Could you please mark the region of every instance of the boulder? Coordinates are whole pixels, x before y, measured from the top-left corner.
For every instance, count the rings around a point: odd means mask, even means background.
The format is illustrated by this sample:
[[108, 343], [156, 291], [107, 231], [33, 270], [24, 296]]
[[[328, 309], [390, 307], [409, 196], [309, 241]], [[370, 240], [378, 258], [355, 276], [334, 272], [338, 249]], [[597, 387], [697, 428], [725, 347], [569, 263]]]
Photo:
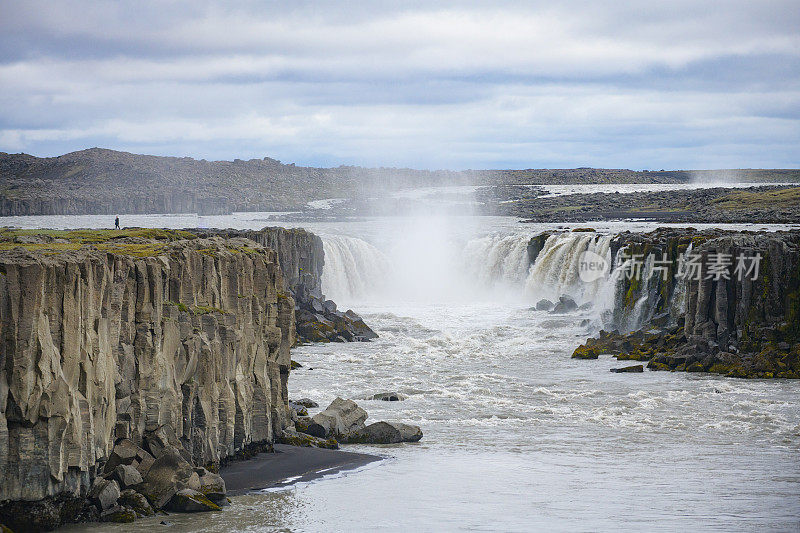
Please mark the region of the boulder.
[[363, 428], [364, 422], [368, 416], [365, 410], [361, 408], [352, 400], [347, 400], [337, 397], [325, 410], [313, 416], [307, 430], [308, 434], [321, 438], [327, 438], [332, 437], [339, 438], [350, 434]]
[[314, 408], [319, 407], [318, 403], [317, 403], [312, 400], [308, 398], [302, 398], [298, 400], [294, 400], [292, 403], [308, 408]]
[[97, 506], [102, 511], [110, 508], [115, 505], [120, 495], [119, 484], [115, 481], [98, 477], [88, 495], [89, 500]]
[[560, 296], [558, 301], [550, 312], [553, 314], [562, 314], [574, 311], [578, 309], [578, 305], [571, 297], [566, 295]]
[[288, 405], [290, 409], [294, 410], [297, 416], [308, 416], [308, 412], [306, 408], [303, 406], [299, 404], [295, 404], [294, 402], [289, 401]]
[[116, 505], [115, 506], [102, 512], [99, 519], [103, 522], [124, 523], [130, 523], [135, 521], [136, 517], [136, 512], [131, 508], [126, 506]]
[[393, 401], [403, 401], [407, 399], [405, 395], [395, 392], [384, 392], [378, 393], [364, 398], [368, 400]]
[[132, 463], [143, 478], [147, 475], [155, 460], [155, 459], [151, 454], [144, 450], [139, 449], [141, 450], [137, 455], [137, 459]]
[[336, 313], [337, 309], [337, 306], [335, 302], [331, 300], [325, 300], [323, 303], [323, 308], [326, 313], [331, 314]]
[[130, 508], [140, 517], [153, 516], [154, 512], [146, 497], [132, 489], [127, 489], [121, 492], [118, 502], [121, 505]]
[[199, 476], [200, 487], [198, 490], [213, 502], [221, 506], [227, 504], [226, 491], [226, 486], [223, 478], [219, 475], [209, 471], [202, 467], [194, 470]]
[[193, 512], [216, 511], [221, 510], [219, 506], [213, 502], [199, 491], [192, 489], [187, 488], [177, 491], [170, 499], [167, 506], [168, 510], [179, 512]]
[[339, 445], [336, 439], [332, 438], [325, 439], [316, 437], [305, 433], [300, 433], [290, 428], [286, 428], [278, 440], [279, 443], [293, 446], [304, 447], [311, 447], [329, 449], [338, 449]]
[[117, 466], [114, 472], [114, 478], [118, 481], [121, 488], [125, 488], [142, 483], [143, 479], [139, 471], [134, 466], [121, 464]]
[[417, 426], [396, 422], [391, 422], [381, 421], [369, 425], [349, 436], [346, 441], [350, 443], [387, 444], [406, 442], [417, 442], [422, 438], [423, 434], [420, 428]]
[[611, 372], [620, 373], [640, 373], [644, 371], [643, 365], [639, 364], [640, 365], [635, 365], [624, 367], [618, 368], [614, 368], [610, 369]]
[[114, 472], [117, 466], [122, 465], [131, 465], [136, 459], [140, 451], [143, 451], [131, 441], [127, 439], [123, 439], [115, 445], [103, 470], [107, 473]]
[[177, 492], [188, 487], [188, 482], [194, 472], [191, 466], [175, 448], [166, 448], [154, 462], [144, 479], [142, 484], [137, 487], [138, 491], [144, 495], [155, 509], [160, 509], [166, 505]]
[[307, 416], [299, 416], [295, 421], [295, 430], [299, 432], [306, 433], [308, 432], [308, 428], [311, 423], [311, 417]]
[[535, 309], [541, 311], [549, 311], [553, 309], [554, 305], [550, 300], [544, 299], [540, 299], [536, 304]]

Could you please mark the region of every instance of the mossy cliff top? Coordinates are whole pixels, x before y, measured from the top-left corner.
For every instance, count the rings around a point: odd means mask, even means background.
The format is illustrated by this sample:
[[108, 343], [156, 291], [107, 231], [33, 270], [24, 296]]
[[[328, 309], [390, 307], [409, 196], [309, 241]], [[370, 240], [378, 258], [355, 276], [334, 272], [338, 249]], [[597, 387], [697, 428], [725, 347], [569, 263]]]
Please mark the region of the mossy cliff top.
[[58, 256], [69, 252], [84, 251], [88, 252], [97, 251], [140, 258], [167, 255], [188, 246], [205, 255], [215, 256], [221, 253], [263, 253], [266, 249], [257, 243], [246, 239], [225, 239], [221, 238], [201, 239], [195, 234], [187, 231], [152, 228], [127, 228], [120, 230], [94, 229], [64, 230], [0, 228], [0, 256], [19, 249], [40, 253], [46, 256]]

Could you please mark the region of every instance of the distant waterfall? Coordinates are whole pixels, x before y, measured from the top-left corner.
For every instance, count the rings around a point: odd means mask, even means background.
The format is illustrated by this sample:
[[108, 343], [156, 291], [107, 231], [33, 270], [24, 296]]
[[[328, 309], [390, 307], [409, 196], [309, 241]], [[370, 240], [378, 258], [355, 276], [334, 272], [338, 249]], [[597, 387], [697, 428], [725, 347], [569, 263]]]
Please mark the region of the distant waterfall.
[[590, 282], [583, 282], [580, 278], [580, 263], [583, 253], [588, 251], [593, 252], [611, 264], [611, 255], [610, 251], [611, 237], [588, 232], [574, 232], [553, 235], [548, 238], [531, 268], [525, 281], [525, 292], [537, 298], [557, 299], [561, 295], [569, 295], [579, 303], [592, 301], [596, 303], [597, 296], [603, 295], [609, 279], [603, 278]]
[[367, 296], [382, 288], [391, 268], [391, 264], [382, 252], [362, 239], [342, 236], [327, 236], [323, 238], [324, 260], [324, 266], [322, 276], [322, 289], [325, 296], [338, 302], [343, 301], [350, 301]]

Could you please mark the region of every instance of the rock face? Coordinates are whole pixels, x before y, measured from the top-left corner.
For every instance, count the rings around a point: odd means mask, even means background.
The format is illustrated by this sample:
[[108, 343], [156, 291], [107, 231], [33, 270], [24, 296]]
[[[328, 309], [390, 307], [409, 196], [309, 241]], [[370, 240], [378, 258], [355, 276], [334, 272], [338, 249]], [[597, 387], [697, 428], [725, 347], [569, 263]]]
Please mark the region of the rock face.
[[[0, 253], [0, 479], [0, 502], [83, 499], [102, 470], [113, 478], [95, 497], [103, 503], [111, 485], [134, 483], [138, 473], [145, 485], [153, 484], [166, 457], [182, 464], [199, 480], [191, 465], [217, 464], [248, 447], [272, 442], [287, 424], [287, 383], [294, 332], [293, 298], [285, 293], [276, 252], [244, 239], [175, 239], [157, 243], [139, 237], [114, 241], [104, 249], [71, 247], [47, 253], [17, 248]], [[12, 508], [0, 503], [0, 522], [4, 521], [3, 510]]]
[[245, 230], [188, 230], [202, 237], [215, 236], [223, 236], [227, 238], [247, 238], [277, 251], [287, 290], [295, 302], [296, 341], [301, 342], [336, 342], [369, 341], [379, 336], [366, 324], [361, 317], [351, 310], [344, 312], [338, 310], [335, 302], [325, 299], [321, 289], [324, 263], [324, 252], [322, 239], [314, 234], [301, 229], [288, 229], [277, 227], [267, 227], [257, 231]]
[[[785, 378], [800, 378], [800, 230], [769, 233], [738, 233], [715, 230], [701, 232], [672, 229], [642, 235], [622, 234], [611, 244], [615, 252], [623, 248], [646, 257], [669, 258], [671, 265], [665, 277], [657, 275], [646, 281], [622, 279], [617, 287], [613, 322], [619, 324], [630, 323], [629, 312], [639, 312], [636, 330], [630, 333], [604, 332], [576, 350], [574, 357], [583, 357], [587, 354], [612, 353], [619, 359], [648, 361], [648, 368], [655, 370], [707, 371], [736, 377]], [[683, 282], [675, 277], [679, 253], [690, 252], [699, 264], [699, 275], [692, 274]], [[739, 258], [760, 258], [757, 272], [739, 274], [736, 269]], [[724, 267], [712, 267], [719, 258], [726, 259]], [[747, 268], [753, 265], [752, 259], [742, 263]]]

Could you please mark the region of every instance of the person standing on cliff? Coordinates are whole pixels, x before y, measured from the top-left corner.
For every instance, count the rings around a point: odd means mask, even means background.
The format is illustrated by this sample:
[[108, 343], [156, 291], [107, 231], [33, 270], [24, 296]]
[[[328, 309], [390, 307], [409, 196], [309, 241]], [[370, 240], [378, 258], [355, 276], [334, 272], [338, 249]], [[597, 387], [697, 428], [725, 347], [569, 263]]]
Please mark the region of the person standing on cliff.
[[119, 218], [120, 217], [116, 216], [115, 221], [115, 229], [119, 230], [120, 228], [120, 223]]

